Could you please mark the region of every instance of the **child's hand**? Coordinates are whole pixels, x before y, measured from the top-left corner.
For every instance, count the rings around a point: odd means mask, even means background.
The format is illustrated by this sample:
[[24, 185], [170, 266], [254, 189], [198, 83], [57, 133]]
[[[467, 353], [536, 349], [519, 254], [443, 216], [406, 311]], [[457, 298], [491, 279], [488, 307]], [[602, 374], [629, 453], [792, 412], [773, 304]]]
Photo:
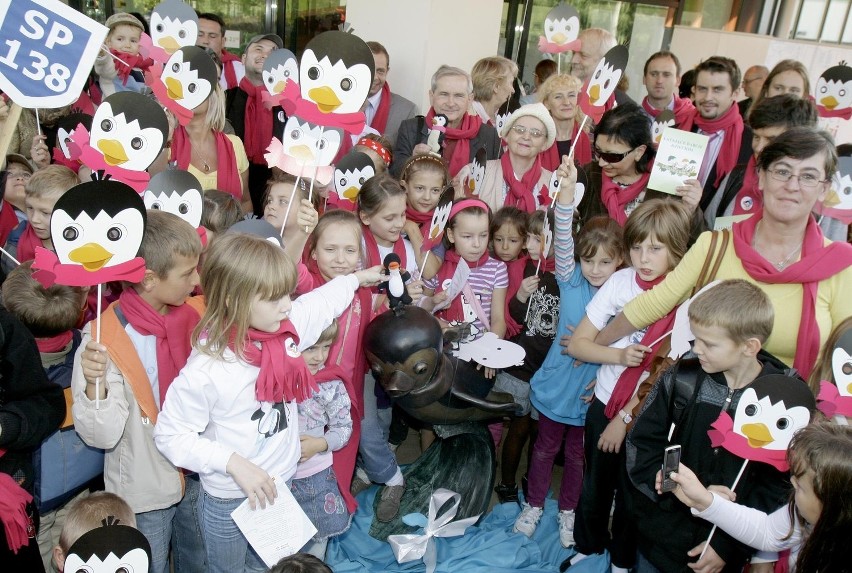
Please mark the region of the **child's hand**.
[[369, 268], [356, 271], [354, 274], [358, 280], [360, 286], [365, 287], [375, 286], [388, 279], [387, 275], [382, 274], [383, 267], [380, 265], [376, 265]]
[[684, 181], [682, 185], [676, 187], [675, 190], [682, 199], [683, 203], [687, 206], [690, 213], [694, 212], [698, 206], [702, 196], [703, 190], [700, 183], [697, 179], [689, 179]]
[[540, 281], [540, 277], [537, 275], [532, 275], [523, 279], [519, 287], [516, 297], [520, 302], [525, 303], [533, 293], [537, 291]]
[[318, 453], [322, 453], [328, 451], [328, 444], [324, 437], [316, 437], [304, 435], [300, 436], [301, 456], [298, 462], [303, 463]]
[[247, 497], [252, 510], [256, 509], [258, 504], [264, 510], [267, 500], [271, 506], [278, 493], [273, 479], [268, 473], [258, 466], [236, 453], [232, 453], [226, 466], [226, 472], [231, 476]]
[[477, 364], [476, 369], [478, 370], [483, 369], [483, 376], [487, 379], [493, 379], [496, 375], [496, 370], [492, 368], [488, 367], [484, 367], [480, 364]]
[[[683, 503], [689, 507], [703, 511], [712, 503], [713, 497], [711, 492], [703, 486], [698, 478], [688, 467], [681, 463], [677, 472], [672, 472], [669, 477], [679, 486], [672, 492]], [[662, 472], [658, 471], [656, 476], [655, 485], [656, 491], [661, 494], [662, 480]]]
[[576, 186], [577, 172], [572, 153], [571, 155], [562, 156], [562, 162], [555, 171], [560, 181], [560, 185], [558, 197], [559, 204], [569, 205], [573, 203]]
[[574, 332], [576, 328], [574, 325], [567, 325], [566, 327], [569, 332], [563, 335], [560, 339], [559, 343], [563, 348], [560, 354], [566, 355], [570, 355], [570, 352], [568, 351], [568, 347], [570, 343]]
[[[418, 302], [418, 306], [426, 310], [431, 313], [442, 304], [446, 301], [448, 295], [446, 291], [442, 291], [432, 296], [423, 296]], [[448, 327], [450, 325], [446, 323]]]
[[646, 353], [652, 351], [652, 349], [646, 346], [639, 344], [633, 344], [621, 350], [620, 355], [620, 364], [630, 367], [635, 367], [640, 365]]
[[627, 426], [619, 416], [615, 416], [609, 423], [599, 439], [597, 445], [600, 450], [607, 453], [618, 453], [626, 435]]
[[311, 202], [306, 199], [301, 199], [296, 217], [297, 217], [296, 224], [299, 229], [304, 229], [306, 235], [310, 235], [313, 231], [317, 224], [319, 216], [317, 211], [314, 208]]
[[[696, 562], [687, 564], [689, 567], [698, 573], [720, 573], [725, 566], [725, 562], [715, 551], [712, 546], [708, 546], [705, 555]], [[690, 556], [693, 557], [700, 555], [704, 548], [707, 542], [703, 542], [686, 553]]]
[[407, 293], [412, 297], [412, 304], [417, 305], [423, 296], [423, 280], [419, 280], [408, 283], [406, 286]]
[[45, 144], [46, 136], [37, 134], [33, 138], [31, 149], [31, 158], [37, 169], [41, 169], [50, 164], [51, 157], [47, 145]]
[[588, 394], [584, 394], [580, 396], [580, 400], [587, 404], [591, 403], [594, 398], [594, 394], [593, 390], [596, 384], [596, 379], [590, 382], [583, 390], [590, 392]]
[[423, 241], [422, 233], [418, 224], [410, 220], [406, 220], [403, 229], [404, 234], [408, 237], [412, 244], [418, 245], [422, 245]]
[[87, 344], [81, 355], [81, 364], [83, 375], [87, 383], [92, 385], [96, 384], [98, 378], [104, 379], [109, 361], [107, 347], [91, 339]]
[[736, 503], [736, 493], [732, 490], [726, 486], [722, 485], [707, 485], [707, 490], [714, 493], [723, 498]]

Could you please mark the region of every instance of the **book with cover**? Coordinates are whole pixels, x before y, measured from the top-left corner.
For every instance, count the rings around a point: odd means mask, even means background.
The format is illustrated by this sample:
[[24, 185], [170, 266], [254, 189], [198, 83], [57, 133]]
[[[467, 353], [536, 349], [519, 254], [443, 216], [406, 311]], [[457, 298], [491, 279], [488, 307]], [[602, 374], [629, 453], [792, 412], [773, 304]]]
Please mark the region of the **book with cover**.
[[685, 131], [669, 127], [663, 131], [648, 184], [649, 189], [676, 195], [675, 188], [682, 185], [685, 180], [697, 178], [708, 143], [709, 137], [705, 135]]

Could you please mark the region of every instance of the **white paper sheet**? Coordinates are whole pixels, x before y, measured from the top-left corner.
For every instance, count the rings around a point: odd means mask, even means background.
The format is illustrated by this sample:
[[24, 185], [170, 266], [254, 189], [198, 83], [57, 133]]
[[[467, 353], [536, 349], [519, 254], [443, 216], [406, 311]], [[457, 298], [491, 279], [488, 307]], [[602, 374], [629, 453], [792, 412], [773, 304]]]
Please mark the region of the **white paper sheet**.
[[265, 509], [252, 510], [247, 499], [231, 513], [231, 516], [249, 542], [268, 567], [272, 567], [282, 558], [297, 552], [313, 537], [317, 530], [293, 496], [289, 489], [280, 478], [275, 478], [278, 485], [278, 495], [273, 505], [267, 504]]
[[460, 295], [462, 290], [467, 282], [470, 274], [470, 268], [464, 259], [460, 259], [457, 267], [449, 285], [444, 289], [447, 293], [447, 297], [445, 301], [434, 308], [433, 313], [448, 307], [455, 298]]

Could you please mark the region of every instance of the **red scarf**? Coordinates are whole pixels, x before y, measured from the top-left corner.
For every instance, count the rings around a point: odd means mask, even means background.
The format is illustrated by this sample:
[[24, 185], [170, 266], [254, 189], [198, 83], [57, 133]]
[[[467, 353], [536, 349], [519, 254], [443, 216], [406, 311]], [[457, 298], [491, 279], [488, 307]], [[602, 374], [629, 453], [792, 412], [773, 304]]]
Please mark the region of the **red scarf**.
[[852, 118], [852, 107], [848, 107], [844, 108], [831, 110], [821, 105], [816, 105], [819, 117], [828, 118], [834, 118], [838, 117], [847, 120]]
[[793, 365], [805, 379], [809, 376], [819, 353], [820, 339], [819, 326], [816, 320], [815, 305], [819, 282], [831, 277], [852, 265], [852, 245], [840, 242], [834, 242], [825, 247], [823, 233], [813, 217], [809, 216], [803, 242], [800, 260], [780, 271], [751, 247], [756, 227], [764, 214], [760, 212], [747, 219], [733, 225], [733, 235], [735, 252], [749, 276], [756, 281], [771, 284], [801, 284], [803, 289], [802, 298], [802, 315], [797, 336], [796, 353]]
[[[648, 370], [654, 357], [654, 351], [645, 353], [643, 360], [639, 366], [626, 368], [620, 376], [605, 409], [605, 414], [610, 420], [628, 403], [636, 391], [640, 376], [644, 371]], [[648, 327], [641, 340], [641, 344], [647, 346], [656, 341], [655, 346], [663, 342], [662, 335], [672, 330], [677, 306], [659, 320]], [[636, 282], [645, 292], [664, 280], [665, 274], [651, 281], [646, 281], [640, 278], [637, 272], [635, 278]]]
[[[706, 134], [712, 134], [719, 131], [724, 131], [724, 139], [716, 161], [716, 178], [714, 182], [714, 187], [718, 187], [722, 180], [735, 166], [738, 158], [744, 129], [744, 124], [737, 105], [733, 103], [730, 108], [720, 117], [710, 120], [702, 118], [696, 109], [693, 115], [692, 124], [698, 127]], [[685, 123], [680, 129], [690, 130], [692, 126], [687, 127]]]
[[113, 61], [118, 77], [122, 80], [122, 84], [126, 85], [129, 77], [133, 69], [146, 70], [154, 63], [152, 59], [147, 58], [140, 54], [132, 54], [115, 50], [110, 50], [110, 53], [114, 55]]
[[[458, 128], [446, 127], [445, 132], [445, 155], [443, 159], [448, 162], [450, 176], [455, 177], [461, 169], [471, 162], [470, 147], [470, 140], [476, 137], [482, 124], [480, 116], [465, 113]], [[425, 126], [431, 126], [436, 111], [431, 107], [425, 118]], [[446, 145], [453, 141], [453, 145]], [[446, 156], [451, 153], [450, 157]]]
[[537, 208], [535, 195], [538, 197], [538, 204], [549, 205], [549, 198], [547, 186], [538, 184], [542, 173], [541, 155], [536, 156], [534, 164], [523, 176], [521, 180], [516, 179], [509, 153], [504, 153], [500, 159], [503, 175], [503, 179], [509, 187], [503, 206], [515, 206], [524, 212], [533, 213]]
[[[290, 320], [283, 320], [277, 332], [265, 332], [250, 328], [247, 334], [247, 339], [243, 344], [243, 353], [247, 362], [260, 368], [256, 384], [256, 396], [259, 401], [275, 403], [295, 401], [299, 403], [312, 397], [318, 387], [298, 349], [299, 338]], [[234, 341], [230, 340], [229, 347], [234, 351]], [[260, 342], [260, 348], [256, 347], [255, 342]]]
[[[591, 144], [587, 133], [584, 130], [580, 135], [574, 148], [574, 161], [580, 165], [586, 165], [592, 161]], [[552, 172], [558, 168], [562, 161], [558, 148], [556, 140], [553, 145], [539, 154], [542, 163], [542, 167]], [[579, 125], [575, 120], [573, 131], [571, 137], [571, 143], [577, 137], [579, 129]]]
[[392, 94], [388, 82], [386, 81], [381, 90], [381, 96], [378, 107], [370, 126], [381, 134], [384, 134], [387, 126], [387, 123], [391, 106]]
[[818, 409], [830, 420], [834, 415], [843, 415], [847, 417], [852, 416], [852, 396], [844, 396], [840, 394], [836, 385], [832, 381], [822, 380], [820, 383], [820, 390], [817, 396]]
[[[0, 472], [0, 521], [2, 521], [7, 546], [16, 554], [22, 548], [30, 544], [29, 529], [31, 522], [26, 510], [27, 506], [33, 499], [32, 495], [22, 488], [18, 482], [9, 474]], [[0, 458], [5, 454], [6, 449], [0, 449]]]
[[36, 338], [36, 344], [40, 353], [55, 353], [65, 349], [69, 344], [73, 338], [73, 334], [71, 330], [65, 332], [52, 337]]
[[33, 278], [37, 279], [46, 289], [57, 283], [70, 286], [91, 286], [108, 282], [117, 281], [140, 282], [144, 276], [145, 270], [145, 261], [140, 256], [126, 262], [104, 267], [96, 271], [88, 271], [82, 265], [61, 263], [55, 253], [42, 247], [37, 247], [34, 261], [32, 268], [37, 270], [33, 274]]
[[[680, 98], [677, 94], [673, 94], [674, 101], [674, 105], [672, 110], [675, 116], [675, 128], [683, 129], [682, 125], [688, 124], [692, 123], [691, 119], [695, 113], [695, 108], [692, 102], [687, 98]], [[642, 107], [651, 117], [655, 118], [664, 110], [659, 110], [650, 105], [647, 96], [642, 101]]]
[[2, 203], [0, 203], [0, 244], [5, 245], [11, 232], [16, 228], [19, 223], [14, 208], [9, 202], [2, 198]]
[[168, 388], [186, 363], [192, 349], [191, 336], [193, 330], [200, 320], [198, 312], [187, 304], [168, 307], [168, 313], [163, 315], [156, 311], [132, 288], [125, 288], [119, 297], [120, 309], [132, 327], [142, 335], [155, 337], [160, 405], [164, 402]]
[[221, 60], [223, 68], [223, 72], [226, 82], [226, 89], [230, 89], [237, 87], [238, 83], [234, 66], [231, 62], [238, 62], [242, 60], [239, 57], [223, 49], [221, 55]]
[[733, 215], [753, 214], [761, 210], [763, 205], [762, 198], [762, 191], [759, 189], [756, 162], [753, 154], [747, 165], [744, 175], [742, 185], [734, 200], [733, 211]]
[[254, 86], [245, 76], [239, 83], [239, 88], [246, 93], [247, 99], [245, 107], [244, 124], [245, 133], [243, 139], [247, 155], [250, 161], [255, 164], [266, 164], [264, 154], [273, 136], [273, 119], [271, 111], [265, 108], [262, 101], [262, 95], [265, 91], [265, 86]]
[[424, 213], [416, 210], [409, 206], [406, 206], [406, 219], [414, 222], [420, 227], [422, 234], [425, 230], [424, 238], [433, 217], [434, 209]]
[[[237, 163], [233, 145], [225, 134], [220, 131], [213, 131], [216, 143], [218, 163], [217, 172], [217, 189], [230, 193], [240, 202], [242, 199], [242, 181], [237, 167]], [[177, 161], [177, 165], [180, 169], [187, 170], [191, 160], [191, 142], [185, 128], [179, 127], [175, 129], [172, 143], [170, 160]]]
[[[378, 244], [375, 237], [366, 225], [362, 225], [362, 233], [366, 247], [367, 262], [366, 267], [370, 267], [383, 264], [382, 258], [379, 252]], [[404, 240], [400, 237], [393, 245], [393, 252], [397, 254], [400, 258], [402, 267], [405, 268], [407, 261], [407, 257]]]
[[145, 74], [146, 83], [151, 89], [159, 103], [171, 111], [175, 116], [181, 126], [186, 126], [194, 116], [194, 110], [186, 108], [170, 96], [167, 88], [161, 78], [162, 74], [162, 69], [154, 67]]
[[[362, 111], [347, 113], [326, 113], [321, 111], [313, 101], [302, 98], [300, 86], [291, 79], [288, 79], [282, 97], [281, 104], [288, 117], [295, 115], [304, 121], [325, 127], [333, 127], [342, 129], [350, 134], [356, 135], [362, 132], [366, 124], [366, 116]], [[344, 142], [348, 139], [351, 147], [351, 138], [344, 138]]]
[[17, 258], [20, 262], [26, 262], [35, 258], [35, 251], [37, 247], [44, 247], [42, 241], [38, 238], [33, 229], [31, 224], [28, 221], [25, 226], [24, 230], [19, 239], [16, 252]]
[[139, 193], [143, 193], [150, 179], [149, 175], [145, 170], [139, 171], [127, 169], [107, 163], [102, 152], [90, 146], [90, 135], [88, 130], [81, 124], [71, 132], [70, 138], [81, 151], [79, 160], [93, 171], [102, 171], [116, 180], [126, 184], [131, 187]]
[[608, 211], [609, 216], [615, 220], [623, 227], [627, 220], [625, 209], [628, 204], [639, 196], [641, 192], [645, 191], [650, 177], [650, 172], [643, 173], [637, 181], [625, 187], [621, 186], [608, 177], [605, 173], [602, 173], [602, 181], [601, 198]]
[[[453, 278], [461, 258], [459, 254], [453, 249], [448, 249], [445, 254], [444, 261], [437, 274], [438, 284], [435, 292], [440, 292], [445, 281]], [[450, 321], [465, 322], [465, 317], [461, 299], [462, 295], [460, 292], [450, 303], [448, 307], [438, 312], [438, 315], [445, 320]], [[486, 251], [479, 260], [474, 263], [465, 261], [471, 270], [475, 269], [485, 264], [489, 258], [489, 253]]]
[[509, 304], [512, 299], [517, 293], [524, 276], [524, 270], [529, 259], [529, 255], [523, 254], [516, 259], [505, 263], [507, 268], [508, 280], [508, 284], [504, 314], [506, 325], [506, 339], [510, 338], [520, 333], [522, 329], [522, 325], [518, 324], [511, 316], [509, 312]]
[[555, 258], [552, 256], [539, 259], [541, 262], [539, 266], [539, 261], [534, 261], [530, 260], [530, 264], [535, 264], [538, 268], [539, 274], [547, 272], [554, 273], [555, 269]]
[[57, 144], [52, 151], [53, 163], [67, 167], [76, 173], [78, 172], [81, 164], [77, 158], [72, 159], [65, 156], [60, 146]]

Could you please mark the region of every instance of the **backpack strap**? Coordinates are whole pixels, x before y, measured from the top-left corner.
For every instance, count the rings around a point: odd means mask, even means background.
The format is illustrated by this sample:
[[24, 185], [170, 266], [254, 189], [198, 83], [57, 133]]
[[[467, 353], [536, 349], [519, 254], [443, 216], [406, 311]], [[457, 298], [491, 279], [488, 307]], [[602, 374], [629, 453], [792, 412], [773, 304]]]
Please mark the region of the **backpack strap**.
[[676, 443], [680, 433], [679, 429], [686, 409], [694, 402], [700, 386], [699, 381], [702, 370], [697, 358], [679, 359], [674, 367], [672, 392], [669, 398], [668, 413], [668, 418], [671, 422], [669, 433], [669, 443]]

